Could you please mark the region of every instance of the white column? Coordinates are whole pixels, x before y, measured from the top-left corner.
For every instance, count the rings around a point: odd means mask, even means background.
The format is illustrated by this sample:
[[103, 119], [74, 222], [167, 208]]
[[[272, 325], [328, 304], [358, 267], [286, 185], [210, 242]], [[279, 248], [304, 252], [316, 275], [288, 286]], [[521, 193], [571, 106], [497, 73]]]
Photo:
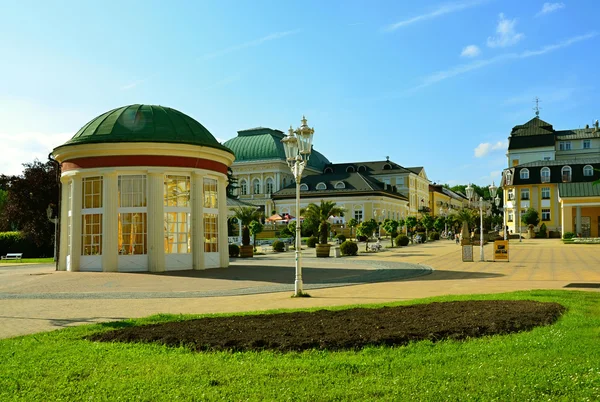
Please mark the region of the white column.
[[105, 272], [118, 272], [118, 184], [116, 172], [108, 172], [103, 175], [103, 208], [104, 208], [102, 220], [102, 270]]
[[60, 214], [60, 247], [59, 254], [58, 269], [62, 271], [66, 271], [66, 260], [69, 248], [68, 241], [68, 203], [69, 192], [70, 190], [69, 185], [71, 182], [71, 177], [62, 175], [61, 178], [61, 197], [60, 202], [61, 207]]
[[164, 234], [164, 198], [163, 194], [164, 180], [164, 173], [157, 171], [149, 171], [147, 180], [148, 190], [148, 200], [147, 204], [148, 218], [148, 270], [151, 272], [161, 272], [165, 271]]
[[202, 270], [205, 268], [204, 249], [204, 233], [203, 210], [203, 185], [204, 175], [200, 172], [194, 172], [192, 179], [192, 189], [193, 193], [192, 200], [192, 242], [193, 264], [193, 270]]
[[226, 177], [218, 178], [217, 184], [218, 204], [219, 215], [218, 213], [218, 246], [220, 262], [220, 267], [225, 268], [229, 266], [228, 237], [227, 222], [228, 214], [226, 194]]
[[77, 175], [73, 177], [71, 187], [71, 200], [72, 204], [71, 213], [71, 225], [70, 232], [71, 242], [69, 271], [79, 271], [80, 267], [81, 245], [81, 238], [82, 218], [81, 214], [82, 206], [82, 181], [81, 176]]
[[275, 175], [275, 183], [274, 192], [276, 192], [280, 190], [281, 188], [281, 175], [278, 171]]

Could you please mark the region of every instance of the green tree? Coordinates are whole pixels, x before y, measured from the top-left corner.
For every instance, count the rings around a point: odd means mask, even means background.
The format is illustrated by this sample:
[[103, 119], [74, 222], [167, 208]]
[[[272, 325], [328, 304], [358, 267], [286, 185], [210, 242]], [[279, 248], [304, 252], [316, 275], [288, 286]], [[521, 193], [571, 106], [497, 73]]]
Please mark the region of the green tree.
[[408, 233], [408, 232], [412, 232], [412, 230], [417, 224], [417, 218], [414, 216], [410, 216], [406, 218], [405, 223], [405, 224], [407, 228], [407, 235]]
[[227, 177], [228, 183], [226, 187], [226, 193], [227, 197], [232, 198], [239, 198], [234, 195], [235, 190], [239, 187], [237, 178], [234, 177], [232, 168], [228, 166], [227, 171]]
[[305, 220], [318, 221], [319, 244], [328, 244], [328, 237], [330, 225], [327, 219], [331, 216], [337, 216], [344, 217], [344, 209], [337, 206], [335, 202], [321, 200], [320, 205], [311, 203], [304, 209], [300, 211]]
[[385, 219], [383, 225], [384, 230], [390, 235], [391, 239], [391, 246], [394, 247], [394, 240], [398, 234], [397, 231], [399, 225], [398, 221], [393, 220], [389, 219]]
[[406, 223], [404, 219], [402, 218], [401, 217], [398, 221], [398, 223], [401, 230], [405, 225]]
[[250, 230], [249, 226], [251, 222], [255, 221], [259, 221], [262, 216], [259, 210], [253, 207], [238, 207], [234, 209], [234, 216], [242, 226], [242, 245], [246, 246], [250, 245]]
[[264, 227], [262, 223], [258, 220], [253, 220], [249, 225], [249, 229], [250, 233], [254, 240], [253, 245], [254, 250], [256, 250], [256, 235], [260, 233], [264, 230]]
[[528, 208], [525, 213], [524, 212], [521, 216], [521, 222], [527, 225], [531, 225], [534, 227], [538, 225], [540, 221], [538, 211], [533, 208]]
[[349, 226], [351, 231], [350, 236], [352, 239], [353, 235], [353, 229], [357, 227], [359, 224], [358, 220], [354, 218], [351, 218], [348, 223], [348, 228]]
[[433, 229], [434, 225], [434, 220], [430, 214], [424, 213], [421, 218], [421, 224], [422, 224], [426, 231], [426, 236], [428, 236], [428, 232]]
[[433, 224], [433, 225], [436, 230], [436, 231], [441, 232], [445, 227], [446, 221], [445, 217], [441, 216], [438, 216], [435, 220]]
[[58, 170], [56, 162], [52, 161], [42, 162], [36, 160], [31, 163], [25, 163], [23, 173], [18, 176], [4, 176], [0, 179], [3, 189], [8, 192], [0, 220], [0, 231], [18, 230], [35, 243], [41, 251], [39, 255], [51, 255], [53, 248], [54, 225], [48, 219], [46, 211], [50, 205], [53, 210], [53, 217], [59, 214], [59, 199]]
[[293, 243], [295, 248], [296, 242], [296, 221], [292, 221], [287, 224], [281, 231], [283, 235], [292, 237]]
[[357, 230], [357, 236], [362, 236], [366, 237], [366, 246], [365, 251], [368, 251], [368, 245], [370, 237], [371, 237], [378, 226], [376, 220], [372, 219], [368, 221], [364, 221], [358, 225]]

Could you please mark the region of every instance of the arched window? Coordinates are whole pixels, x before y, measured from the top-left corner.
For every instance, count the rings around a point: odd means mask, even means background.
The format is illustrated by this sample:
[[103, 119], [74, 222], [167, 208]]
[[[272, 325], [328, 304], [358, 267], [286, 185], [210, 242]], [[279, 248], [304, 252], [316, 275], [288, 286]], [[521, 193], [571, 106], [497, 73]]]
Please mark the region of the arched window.
[[317, 184], [316, 187], [317, 190], [326, 190], [327, 188], [326, 184], [322, 182], [321, 182]]
[[266, 194], [272, 194], [274, 189], [274, 182], [272, 178], [267, 178], [266, 183]]
[[550, 182], [550, 169], [547, 167], [543, 167], [541, 170], [541, 181], [542, 183], [546, 183]]
[[383, 166], [383, 170], [391, 170], [392, 168], [393, 167], [389, 164], [386, 164]]
[[346, 168], [346, 172], [355, 172], [355, 170], [353, 166], [349, 166]]
[[248, 193], [248, 186], [246, 180], [241, 180], [240, 183], [240, 195], [247, 195]]
[[529, 179], [529, 170], [526, 168], [524, 168], [520, 170], [520, 179]]
[[345, 183], [340, 181], [335, 184], [335, 189], [344, 189], [345, 187]]
[[583, 172], [584, 176], [593, 176], [593, 167], [590, 165], [586, 165], [585, 167], [584, 165]]
[[260, 182], [258, 179], [254, 179], [252, 183], [253, 190], [253, 194], [259, 194], [261, 193], [260, 189], [261, 190]]
[[358, 167], [358, 172], [366, 172], [367, 168], [366, 170], [366, 167], [361, 165], [361, 166]]
[[307, 191], [309, 189], [307, 185], [308, 184], [302, 183], [300, 186], [300, 190], [303, 191]]
[[572, 178], [572, 170], [570, 166], [565, 166], [561, 169], [562, 181], [563, 182], [571, 182]]
[[327, 167], [326, 169], [325, 167], [324, 173], [333, 173], [333, 169], [331, 167]]

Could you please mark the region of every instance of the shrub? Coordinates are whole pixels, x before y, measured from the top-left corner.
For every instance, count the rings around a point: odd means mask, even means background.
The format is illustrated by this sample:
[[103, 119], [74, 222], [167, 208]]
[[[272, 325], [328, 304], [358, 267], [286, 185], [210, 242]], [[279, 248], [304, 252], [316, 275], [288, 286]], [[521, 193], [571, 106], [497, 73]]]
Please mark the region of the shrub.
[[437, 232], [433, 232], [429, 234], [429, 240], [432, 241], [439, 240], [440, 238], [440, 234]]
[[339, 234], [334, 237], [337, 239], [338, 239], [339, 243], [344, 243], [346, 240], [346, 236], [342, 234]]
[[307, 240], [306, 244], [307, 244], [308, 247], [315, 248], [318, 241], [318, 238], [315, 236], [310, 236]]
[[542, 223], [539, 230], [538, 235], [538, 237], [545, 238], [547, 237], [547, 228], [545, 224], [546, 223]]
[[232, 257], [238, 257], [240, 252], [240, 247], [236, 244], [229, 244], [229, 256]]
[[563, 239], [571, 239], [575, 237], [575, 234], [572, 232], [565, 232], [563, 236]]
[[364, 242], [368, 240], [367, 236], [357, 235], [356, 237], [357, 241]]
[[285, 245], [282, 241], [276, 240], [272, 243], [273, 250], [277, 252], [283, 252], [285, 249]]
[[39, 257], [52, 256], [53, 249], [48, 250], [44, 247], [37, 247], [33, 242], [33, 241], [25, 236], [20, 232], [0, 232], [0, 255], [5, 255], [8, 253], [23, 253], [23, 258], [34, 258]]
[[397, 236], [395, 241], [398, 246], [407, 246], [409, 243], [409, 238], [405, 235], [402, 234], [402, 235]]
[[344, 241], [340, 246], [340, 250], [343, 256], [344, 255], [353, 255], [351, 256], [357, 255], [358, 251], [358, 246], [355, 242], [351, 241]]

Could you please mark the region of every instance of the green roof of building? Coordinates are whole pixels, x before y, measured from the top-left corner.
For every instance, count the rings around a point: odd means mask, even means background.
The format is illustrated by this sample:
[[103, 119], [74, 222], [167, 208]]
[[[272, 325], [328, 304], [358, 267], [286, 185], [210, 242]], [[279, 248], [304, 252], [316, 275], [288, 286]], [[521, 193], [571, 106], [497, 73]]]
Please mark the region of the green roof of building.
[[561, 198], [572, 197], [585, 197], [600, 196], [600, 185], [594, 185], [590, 182], [579, 182], [575, 183], [558, 183], [559, 195]]
[[537, 116], [526, 123], [522, 125], [518, 125], [513, 128], [511, 132], [511, 136], [525, 136], [540, 135], [553, 134], [554, 130], [552, 125], [542, 120]]
[[[238, 131], [238, 136], [225, 142], [224, 145], [231, 149], [234, 153], [236, 157], [236, 163], [242, 162], [272, 160], [286, 160], [284, 148], [281, 141], [285, 136], [282, 131], [263, 127], [259, 127], [251, 129]], [[330, 163], [327, 158], [313, 148], [308, 165], [313, 168], [321, 171], [325, 165]]]
[[165, 106], [135, 104], [111, 110], [93, 119], [79, 130], [64, 146], [84, 144], [101, 143], [146, 142], [176, 143], [205, 146], [232, 152], [231, 150], [220, 144], [210, 132], [199, 122], [187, 115], [177, 110]]

